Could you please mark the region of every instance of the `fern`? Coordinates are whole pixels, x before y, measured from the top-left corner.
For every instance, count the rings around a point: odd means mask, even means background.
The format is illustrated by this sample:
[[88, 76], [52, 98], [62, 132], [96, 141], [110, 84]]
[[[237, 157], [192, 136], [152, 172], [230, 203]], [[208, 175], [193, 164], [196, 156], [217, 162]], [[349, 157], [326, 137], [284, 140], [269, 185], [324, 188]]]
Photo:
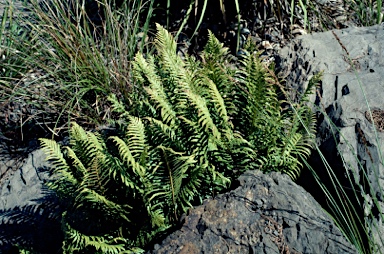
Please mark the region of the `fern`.
[[[63, 199], [69, 200], [68, 209], [63, 215], [63, 223], [66, 236], [62, 248], [68, 252], [76, 250], [86, 252], [125, 253], [142, 248], [169, 229], [192, 206], [227, 189], [233, 180], [246, 170], [281, 171], [294, 179], [299, 175], [303, 164], [302, 160], [309, 156], [315, 127], [314, 116], [306, 104], [310, 91], [305, 91], [299, 101], [292, 103], [289, 109], [282, 109], [278, 96], [280, 88], [256, 54], [252, 51], [239, 63], [235, 63], [228, 50], [210, 32], [207, 45], [201, 55], [201, 63], [189, 55], [182, 59], [176, 52], [176, 44], [172, 36], [158, 25], [155, 43], [157, 56], [137, 54], [133, 63], [133, 74], [136, 84], [142, 88], [141, 100], [134, 109], [126, 110], [114, 95], [110, 97], [114, 111], [120, 114], [118, 135], [106, 136], [99, 133], [87, 132], [76, 124], [72, 124], [70, 146], [62, 149], [53, 141], [41, 139], [43, 148], [54, 165], [58, 178], [48, 184]], [[312, 83], [307, 90], [314, 88]]]
[[116, 254], [120, 253], [126, 249], [124, 242], [127, 241], [123, 238], [119, 237], [112, 238], [111, 240], [109, 236], [91, 236], [85, 235], [74, 229], [68, 224], [66, 224], [66, 237], [67, 241], [73, 243], [69, 245], [63, 244], [63, 252], [72, 254], [73, 253], [80, 250], [86, 250], [93, 253], [105, 253]]

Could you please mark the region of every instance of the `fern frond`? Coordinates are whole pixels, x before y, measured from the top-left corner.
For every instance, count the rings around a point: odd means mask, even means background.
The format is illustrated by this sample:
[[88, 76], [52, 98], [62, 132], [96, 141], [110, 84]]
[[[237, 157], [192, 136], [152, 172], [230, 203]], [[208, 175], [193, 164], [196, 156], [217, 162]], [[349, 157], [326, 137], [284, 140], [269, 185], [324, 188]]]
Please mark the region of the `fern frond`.
[[218, 140], [220, 139], [220, 134], [215, 124], [214, 123], [209, 110], [207, 106], [206, 101], [200, 96], [191, 92], [188, 92], [187, 94], [190, 100], [191, 106], [195, 107], [198, 117], [198, 123], [203, 127], [206, 132], [210, 132], [211, 135]]
[[[184, 201], [179, 199], [180, 190], [182, 186], [182, 182], [187, 176], [188, 169], [193, 166], [196, 162], [193, 156], [185, 156], [182, 152], [177, 152], [170, 148], [162, 146], [158, 146], [157, 149], [161, 151], [163, 163], [163, 171], [157, 171], [159, 175], [162, 179], [167, 179], [166, 186], [164, 180], [159, 182], [157, 186], [153, 186], [153, 189], [148, 191], [148, 200], [150, 201], [155, 198], [162, 199], [167, 202], [170, 208], [174, 210], [180, 202]], [[152, 206], [155, 208], [157, 205]]]
[[232, 123], [230, 122], [226, 107], [225, 102], [222, 96], [217, 87], [213, 81], [208, 79], [207, 84], [209, 88], [210, 100], [214, 107], [218, 113], [218, 115], [220, 118], [220, 122], [219, 124], [225, 129], [229, 129], [227, 128], [233, 127]]
[[73, 151], [82, 162], [85, 168], [90, 166], [92, 160], [96, 155], [96, 153], [105, 150], [105, 144], [101, 136], [97, 133], [86, 132], [83, 128], [76, 123], [71, 123], [70, 136], [71, 137], [70, 144]]
[[110, 137], [111, 140], [115, 142], [118, 148], [120, 156], [127, 165], [131, 166], [134, 173], [142, 177], [144, 177], [146, 173], [146, 169], [137, 162], [133, 156], [131, 151], [129, 147], [124, 140], [123, 140], [118, 137], [114, 136], [115, 137]]
[[112, 215], [123, 218], [125, 221], [130, 222], [128, 218], [129, 212], [127, 210], [133, 208], [128, 205], [121, 205], [114, 202], [108, 199], [103, 195], [100, 194], [95, 190], [90, 189], [85, 187], [81, 190], [79, 194], [76, 198], [76, 203], [75, 207], [78, 209], [84, 207], [86, 203], [88, 206], [95, 207], [99, 210], [103, 210], [102, 206], [106, 207], [105, 211], [109, 211], [109, 215]]
[[42, 148], [42, 151], [47, 155], [46, 160], [51, 160], [53, 165], [56, 170], [68, 170], [69, 168], [62, 152], [59, 145], [56, 141], [48, 139], [40, 138], [39, 140], [41, 144]]
[[73, 146], [76, 145], [76, 141], [83, 140], [87, 140], [87, 136], [88, 138], [86, 131], [80, 126], [77, 123], [73, 122], [69, 132], [71, 137], [70, 144], [71, 145]]
[[66, 237], [68, 241], [63, 247], [64, 253], [69, 253], [67, 254], [73, 253], [78, 250], [91, 250], [93, 249], [88, 249], [93, 247], [96, 251], [96, 253], [100, 253], [117, 254], [121, 252], [127, 250], [125, 245], [126, 239], [119, 237], [115, 237], [111, 239], [109, 235], [103, 236], [90, 236], [83, 234], [78, 231], [74, 229], [68, 224], [66, 224]]
[[149, 64], [139, 52], [135, 58], [133, 66], [134, 71], [136, 79], [138, 77], [144, 80], [148, 80], [149, 86], [144, 88], [148, 94], [151, 100], [155, 105], [157, 110], [160, 110], [160, 115], [165, 123], [172, 126], [177, 122], [176, 113], [173, 109], [172, 103], [169, 103], [165, 90], [162, 84], [162, 82], [155, 69], [154, 63]]
[[[152, 139], [155, 140], [155, 143], [160, 143], [169, 145], [167, 141], [171, 142], [175, 142], [177, 138], [176, 130], [175, 129], [159, 120], [158, 120], [154, 118], [148, 117], [146, 118], [149, 122], [151, 127], [150, 129], [154, 131], [155, 136], [152, 136]], [[155, 131], [158, 130], [160, 131]]]
[[75, 175], [77, 175], [80, 177], [75, 177], [78, 179], [85, 175], [86, 173], [86, 169], [82, 162], [81, 161], [77, 156], [75, 152], [69, 147], [65, 147], [65, 150], [66, 148], [68, 158], [70, 158], [71, 159], [73, 164], [76, 169]]
[[207, 61], [213, 63], [224, 63], [224, 61], [228, 60], [229, 50], [229, 48], [223, 46], [224, 44], [219, 41], [214, 35], [211, 31], [208, 31], [208, 40], [204, 48], [203, 54], [202, 54], [204, 61]]
[[126, 136], [129, 149], [135, 159], [139, 159], [145, 151], [146, 149], [146, 140], [144, 130], [145, 130], [144, 125], [141, 119], [136, 117], [129, 116], [128, 119], [129, 119], [129, 123], [127, 129]]
[[160, 25], [156, 24], [157, 33], [156, 34], [155, 45], [160, 57], [162, 66], [164, 70], [170, 73], [172, 77], [177, 77], [183, 74], [179, 72], [187, 71], [183, 68], [184, 66], [184, 62], [181, 58], [176, 52], [177, 48], [176, 42], [172, 35], [165, 29]]

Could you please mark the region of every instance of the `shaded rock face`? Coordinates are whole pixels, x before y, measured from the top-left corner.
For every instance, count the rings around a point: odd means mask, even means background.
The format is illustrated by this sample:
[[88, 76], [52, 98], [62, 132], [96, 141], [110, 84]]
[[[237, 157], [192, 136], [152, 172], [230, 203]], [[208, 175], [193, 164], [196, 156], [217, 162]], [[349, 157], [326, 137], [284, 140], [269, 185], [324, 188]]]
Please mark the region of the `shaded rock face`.
[[190, 210], [189, 214], [185, 218], [181, 229], [173, 233], [164, 240], [161, 245], [155, 245], [151, 253], [261, 253], [357, 253], [353, 246], [347, 242], [329, 216], [325, 214], [318, 203], [301, 187], [292, 182], [288, 176], [276, 172], [266, 175], [258, 171], [248, 171], [239, 178], [240, 186], [236, 189], [228, 193], [219, 195], [213, 199], [206, 200], [203, 205]]
[[41, 198], [43, 195], [42, 191], [43, 181], [49, 177], [48, 173], [43, 170], [48, 169], [49, 165], [45, 158], [47, 158], [41, 150], [37, 150], [29, 154], [23, 165], [18, 168], [13, 168], [12, 171], [5, 173], [2, 179], [0, 179], [1, 183], [0, 188], [0, 210], [5, 210], [22, 205], [32, 205], [34, 202], [30, 200]]
[[[281, 75], [286, 77], [288, 87], [292, 87], [292, 100], [306, 87], [313, 74], [319, 71], [325, 72], [317, 94], [312, 97], [318, 112], [318, 124], [317, 143], [337, 178], [345, 189], [348, 198], [357, 211], [357, 217], [370, 226], [374, 226], [370, 232], [363, 237], [372, 239], [379, 244], [379, 249], [383, 249], [382, 242], [379, 238], [384, 232], [384, 226], [381, 219], [384, 205], [381, 187], [384, 183], [383, 149], [384, 145], [384, 102], [383, 98], [384, 86], [384, 24], [371, 27], [361, 28], [350, 28], [338, 31], [333, 31], [305, 36], [295, 40], [287, 47], [280, 50], [280, 61], [278, 65]], [[326, 204], [325, 196], [316, 183], [309, 172], [304, 171], [298, 183], [303, 186], [322, 204]], [[309, 162], [334, 196], [335, 192], [327, 172], [319, 155], [314, 153]], [[376, 205], [373, 199], [377, 199]]]
[[[59, 253], [63, 237], [61, 229], [60, 214], [58, 199], [52, 193], [47, 191], [43, 186], [44, 181], [48, 179], [50, 175], [48, 171], [50, 164], [46, 161], [46, 157], [42, 150], [36, 150], [28, 155], [28, 157], [20, 167], [13, 167], [12, 163], [8, 164], [0, 164], [0, 171], [4, 172], [3, 176], [0, 180], [0, 253], [19, 253], [17, 252], [12, 252], [13, 245], [17, 244], [31, 248], [39, 253]], [[2, 165], [8, 165], [6, 172]]]

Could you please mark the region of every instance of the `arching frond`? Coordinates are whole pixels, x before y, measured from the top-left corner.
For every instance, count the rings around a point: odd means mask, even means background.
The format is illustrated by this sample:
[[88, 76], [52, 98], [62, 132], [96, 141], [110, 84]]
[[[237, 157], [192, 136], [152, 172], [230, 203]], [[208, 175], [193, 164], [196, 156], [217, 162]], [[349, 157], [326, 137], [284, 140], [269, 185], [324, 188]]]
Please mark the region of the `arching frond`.
[[115, 237], [111, 239], [109, 236], [91, 236], [83, 234], [78, 231], [74, 229], [68, 224], [66, 224], [66, 232], [67, 244], [64, 245], [63, 248], [64, 253], [69, 253], [67, 254], [73, 253], [78, 250], [87, 249], [91, 252], [93, 248], [97, 253], [104, 253], [117, 254], [122, 252], [126, 250], [126, 244], [125, 246], [126, 239], [119, 237]]
[[189, 98], [191, 105], [192, 106], [196, 109], [198, 117], [198, 123], [203, 127], [205, 131], [210, 132], [216, 139], [220, 139], [220, 134], [215, 124], [214, 123], [209, 110], [207, 107], [206, 102], [202, 97], [191, 92], [188, 92], [187, 94]]
[[[68, 158], [71, 159], [73, 164], [76, 169], [75, 176], [77, 176], [76, 175], [80, 177], [84, 176], [86, 173], [86, 169], [82, 162], [77, 156], [75, 152], [69, 147], [66, 147]], [[75, 177], [79, 180], [80, 180], [78, 177]]]
[[137, 162], [133, 156], [131, 151], [128, 145], [123, 140], [118, 137], [115, 136], [110, 138], [111, 140], [115, 142], [119, 150], [119, 153], [121, 157], [126, 164], [131, 167], [134, 173], [142, 177], [144, 177], [146, 173], [146, 169]]
[[69, 168], [62, 152], [61, 151], [59, 144], [57, 144], [57, 142], [53, 140], [42, 138], [38, 140], [40, 141], [42, 146], [42, 151], [47, 155], [46, 159], [51, 161], [53, 166], [57, 170], [68, 170]]
[[75, 207], [76, 209], [84, 207], [87, 203], [87, 205], [98, 207], [96, 208], [103, 211], [103, 206], [106, 207], [104, 210], [109, 212], [109, 216], [115, 216], [115, 218], [120, 217], [129, 222], [128, 216], [129, 214], [128, 210], [132, 208], [128, 205], [121, 205], [117, 203], [107, 199], [105, 196], [100, 194], [95, 190], [90, 189], [85, 187], [80, 192], [75, 201], [76, 201]]
[[[166, 194], [168, 202], [174, 206], [181, 201], [183, 200], [179, 200], [179, 194], [183, 179], [187, 177], [187, 173], [189, 168], [196, 163], [196, 162], [193, 156], [185, 156], [182, 152], [177, 152], [170, 148], [162, 146], [156, 147], [161, 151], [163, 160], [164, 170], [164, 178], [167, 174], [167, 184], [170, 191]], [[155, 195], [157, 190], [155, 188], [152, 195]]]
[[151, 64], [146, 61], [142, 55], [138, 53], [135, 58], [135, 63], [133, 64], [133, 68], [136, 72], [135, 73], [135, 77], [138, 77], [143, 80], [148, 80], [149, 87], [145, 87], [146, 92], [149, 94], [150, 99], [155, 105], [156, 109], [160, 111], [160, 115], [165, 123], [170, 125], [174, 125], [177, 121], [176, 116], [176, 112], [174, 111], [172, 106], [168, 100], [165, 90], [163, 86], [160, 78], [157, 74], [155, 68], [154, 63]]
[[176, 54], [177, 45], [173, 37], [168, 31], [158, 24], [156, 24], [157, 32], [156, 34], [155, 45], [161, 60], [162, 69], [167, 72], [173, 77], [177, 77], [185, 74], [186, 70], [184, 68], [184, 63], [179, 55]]

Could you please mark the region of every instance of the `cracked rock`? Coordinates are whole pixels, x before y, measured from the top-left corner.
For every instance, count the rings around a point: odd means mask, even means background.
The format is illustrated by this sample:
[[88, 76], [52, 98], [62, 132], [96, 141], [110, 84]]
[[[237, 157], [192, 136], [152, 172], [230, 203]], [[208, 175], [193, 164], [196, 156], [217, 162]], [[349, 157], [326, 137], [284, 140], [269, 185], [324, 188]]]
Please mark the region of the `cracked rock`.
[[[170, 235], [159, 245], [155, 245], [153, 250], [148, 253], [232, 253], [350, 253], [357, 253], [356, 249], [345, 239], [330, 217], [325, 213], [317, 202], [301, 187], [297, 185], [287, 176], [276, 172], [266, 175], [258, 171], [250, 171], [245, 173], [239, 178], [240, 186], [236, 189], [230, 192], [205, 201], [203, 205], [191, 209], [180, 229]], [[260, 208], [259, 201], [264, 200], [265, 208]]]

